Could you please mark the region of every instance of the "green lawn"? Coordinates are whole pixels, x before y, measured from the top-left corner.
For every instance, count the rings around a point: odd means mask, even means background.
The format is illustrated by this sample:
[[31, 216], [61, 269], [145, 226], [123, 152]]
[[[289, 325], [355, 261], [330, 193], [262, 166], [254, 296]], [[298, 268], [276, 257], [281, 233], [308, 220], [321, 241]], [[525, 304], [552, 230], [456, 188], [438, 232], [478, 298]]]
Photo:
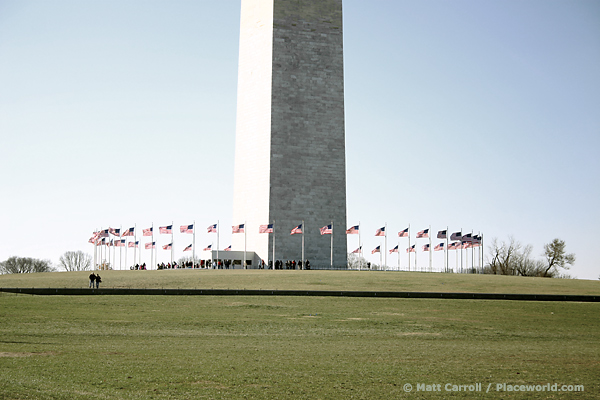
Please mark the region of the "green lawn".
[[[0, 293], [0, 399], [275, 399], [514, 398], [519, 399], [574, 398], [600, 398], [600, 304], [594, 303], [295, 297], [129, 296], [31, 296]], [[496, 383], [583, 385], [585, 392], [496, 393]], [[418, 283], [402, 284], [402, 277], [416, 278], [408, 274], [364, 273], [365, 281], [357, 289], [372, 287], [378, 279], [393, 277], [401, 290], [422, 290]], [[327, 273], [290, 274], [298, 284], [318, 288], [334, 288], [335, 282], [320, 283]], [[201, 287], [203, 280], [223, 284], [227, 271], [190, 271]], [[483, 393], [442, 391], [447, 383], [462, 385], [482, 383]], [[418, 383], [441, 384], [442, 393], [416, 392]], [[255, 271], [240, 276], [251, 281], [285, 271]], [[464, 292], [474, 284], [457, 280], [452, 285]], [[158, 276], [179, 271], [147, 271], [136, 276]], [[131, 275], [115, 272], [106, 275], [108, 286], [113, 278]], [[406, 394], [402, 385], [413, 384], [413, 392]], [[492, 382], [490, 394], [484, 392]]]
[[[103, 281], [102, 287], [128, 288], [162, 288], [253, 289], [342, 290], [390, 291], [469, 292], [595, 295], [600, 295], [600, 281], [584, 280], [572, 280], [507, 276], [457, 274], [371, 271], [308, 271], [230, 270], [163, 270], [159, 271], [99, 271]], [[48, 273], [5, 275], [0, 276], [0, 287], [67, 287], [72, 288], [87, 287], [89, 272], [56, 272]]]

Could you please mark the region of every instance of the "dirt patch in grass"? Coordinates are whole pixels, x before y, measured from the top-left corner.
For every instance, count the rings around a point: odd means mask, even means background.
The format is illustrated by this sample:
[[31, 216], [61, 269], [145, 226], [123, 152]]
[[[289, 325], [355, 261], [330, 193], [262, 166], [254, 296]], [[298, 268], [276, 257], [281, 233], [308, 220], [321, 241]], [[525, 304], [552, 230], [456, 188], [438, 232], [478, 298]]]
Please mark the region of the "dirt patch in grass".
[[25, 357], [36, 356], [45, 356], [56, 355], [59, 353], [53, 352], [0, 352], [0, 358], [4, 357], [11, 358]]

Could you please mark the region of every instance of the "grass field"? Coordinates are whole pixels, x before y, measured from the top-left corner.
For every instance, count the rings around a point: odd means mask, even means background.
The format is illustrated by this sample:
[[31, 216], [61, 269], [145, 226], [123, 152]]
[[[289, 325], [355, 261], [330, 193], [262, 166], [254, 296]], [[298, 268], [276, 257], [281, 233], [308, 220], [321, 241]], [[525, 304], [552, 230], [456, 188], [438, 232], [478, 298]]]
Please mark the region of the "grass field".
[[[269, 399], [512, 398], [571, 398], [594, 399], [600, 397], [600, 304], [592, 303], [297, 297], [127, 296], [31, 296], [0, 293], [0, 399]], [[204, 281], [214, 279], [215, 288], [228, 272], [227, 282], [242, 288], [259, 277], [283, 272], [270, 283], [283, 286], [300, 285], [328, 289], [337, 282], [318, 282], [328, 275], [346, 283], [354, 278], [313, 271], [300, 278], [302, 272], [285, 275], [287, 271], [234, 271], [204, 271], [115, 272], [106, 275], [108, 287], [113, 277], [152, 277], [168, 287], [178, 287], [178, 279], [190, 272]], [[584, 392], [496, 392], [496, 383], [514, 385], [583, 385]], [[412, 274], [365, 273], [365, 279], [392, 276], [407, 276], [414, 282], [395, 290], [430, 290], [441, 282], [419, 286]], [[455, 291], [489, 291], [468, 280], [479, 276], [459, 276]], [[446, 383], [461, 385], [481, 383], [483, 392], [445, 392]], [[383, 290], [371, 280], [343, 290]], [[441, 384], [441, 392], [417, 391], [417, 384]], [[127, 278], [134, 287], [147, 287], [147, 281], [136, 285], [135, 278]], [[534, 279], [532, 293], [542, 291]], [[413, 385], [413, 392], [405, 393], [404, 384]], [[87, 276], [80, 273], [73, 278], [75, 282]], [[9, 277], [2, 276], [0, 286], [4, 286]]]
[[[574, 280], [487, 275], [369, 271], [310, 271], [228, 270], [187, 270], [136, 271], [99, 271], [102, 278], [102, 287], [129, 288], [189, 288], [222, 289], [337, 290], [451, 292], [518, 293], [576, 295], [600, 295], [600, 281], [584, 280]], [[0, 275], [0, 287], [64, 287], [73, 288], [88, 287], [88, 272], [57, 272], [51, 273]]]

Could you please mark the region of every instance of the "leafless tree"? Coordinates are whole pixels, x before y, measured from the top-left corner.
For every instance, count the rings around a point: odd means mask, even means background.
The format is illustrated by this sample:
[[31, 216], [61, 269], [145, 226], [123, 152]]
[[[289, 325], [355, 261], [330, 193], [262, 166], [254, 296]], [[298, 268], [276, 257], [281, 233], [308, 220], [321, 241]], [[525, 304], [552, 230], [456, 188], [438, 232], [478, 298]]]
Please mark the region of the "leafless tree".
[[367, 267], [367, 260], [363, 257], [355, 253], [352, 253], [348, 254], [348, 269], [366, 269]]
[[0, 263], [0, 273], [5, 274], [29, 273], [40, 272], [49, 272], [54, 270], [49, 260], [42, 260], [26, 257], [18, 257], [14, 256]]
[[67, 251], [60, 257], [59, 262], [60, 267], [67, 271], [86, 271], [91, 269], [92, 261], [92, 257], [88, 254], [82, 251], [78, 250], [79, 251]]

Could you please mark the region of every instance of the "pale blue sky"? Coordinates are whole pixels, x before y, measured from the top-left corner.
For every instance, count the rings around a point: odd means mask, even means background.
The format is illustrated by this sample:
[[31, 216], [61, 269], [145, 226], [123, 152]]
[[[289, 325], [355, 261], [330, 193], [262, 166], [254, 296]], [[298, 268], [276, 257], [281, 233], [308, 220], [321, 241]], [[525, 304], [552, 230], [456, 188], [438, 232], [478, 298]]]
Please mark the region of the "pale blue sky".
[[[596, 280], [600, 274], [595, 233], [600, 221], [600, 111], [600, 5], [597, 1], [567, 0], [414, 1], [344, 0], [348, 226], [362, 222], [364, 248], [372, 262], [379, 260], [369, 252], [381, 242], [372, 234], [387, 222], [389, 249], [398, 243], [396, 234], [410, 223], [414, 233], [425, 228], [483, 232], [486, 239], [513, 237], [534, 247], [534, 255], [541, 255], [543, 245], [558, 236], [578, 258], [571, 275]], [[93, 250], [86, 240], [95, 228], [161, 225], [198, 223], [197, 249], [212, 243], [214, 235], [205, 234], [207, 225], [221, 221], [221, 248], [230, 245], [240, 0], [202, 1], [56, 1], [0, 0], [0, 224], [0, 261], [14, 255], [47, 258], [55, 262], [65, 250]], [[192, 237], [176, 234], [176, 258]], [[158, 250], [159, 261], [171, 259], [167, 251]], [[349, 236], [349, 251], [357, 247], [357, 237]], [[157, 237], [158, 245], [169, 243], [170, 236]], [[396, 255], [391, 255], [387, 264], [397, 265]], [[434, 261], [439, 268], [441, 254], [435, 253]], [[428, 256], [419, 252], [419, 265]]]

